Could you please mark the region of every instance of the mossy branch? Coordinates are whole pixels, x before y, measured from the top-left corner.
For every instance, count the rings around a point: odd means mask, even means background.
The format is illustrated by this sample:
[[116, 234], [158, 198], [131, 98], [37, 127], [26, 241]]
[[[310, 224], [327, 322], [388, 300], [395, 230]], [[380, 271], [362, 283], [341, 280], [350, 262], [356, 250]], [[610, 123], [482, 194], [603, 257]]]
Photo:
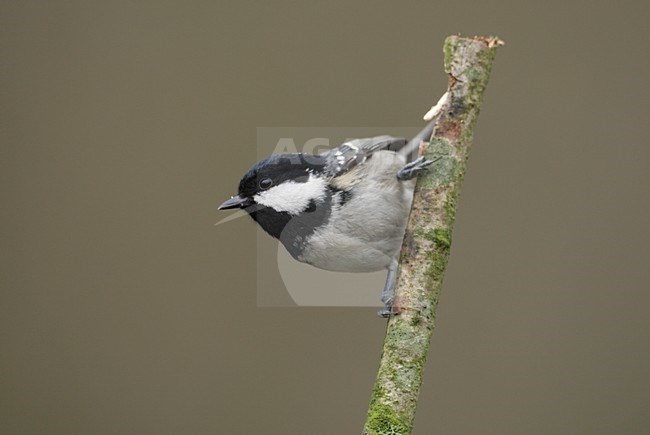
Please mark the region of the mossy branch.
[[429, 159], [440, 158], [431, 170], [421, 175], [416, 184], [414, 198], [401, 252], [395, 303], [400, 314], [389, 320], [380, 364], [363, 433], [369, 435], [410, 434], [415, 414], [424, 366], [435, 321], [435, 312], [449, 255], [457, 202], [473, 137], [473, 129], [489, 77], [497, 46], [504, 44], [498, 38], [488, 37], [465, 38], [458, 36], [449, 36], [444, 43], [444, 56], [445, 70], [449, 76], [448, 91], [439, 112], [439, 117], [430, 142], [421, 146], [420, 153]]

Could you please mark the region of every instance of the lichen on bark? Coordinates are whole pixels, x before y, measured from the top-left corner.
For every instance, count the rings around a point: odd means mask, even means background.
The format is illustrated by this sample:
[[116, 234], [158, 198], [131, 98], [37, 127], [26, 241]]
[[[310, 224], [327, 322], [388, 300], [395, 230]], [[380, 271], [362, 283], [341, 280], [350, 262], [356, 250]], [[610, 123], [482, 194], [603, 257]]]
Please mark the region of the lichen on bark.
[[413, 424], [424, 366], [435, 321], [435, 314], [451, 246], [451, 238], [458, 198], [473, 137], [472, 132], [489, 77], [497, 46], [503, 44], [498, 38], [488, 37], [465, 38], [458, 36], [449, 36], [443, 45], [445, 69], [449, 77], [448, 96], [440, 114], [430, 142], [420, 150], [429, 159], [439, 158], [432, 170], [423, 173], [417, 181], [414, 198], [401, 252], [395, 303], [399, 315], [389, 319], [379, 368], [363, 433], [368, 435], [409, 434]]

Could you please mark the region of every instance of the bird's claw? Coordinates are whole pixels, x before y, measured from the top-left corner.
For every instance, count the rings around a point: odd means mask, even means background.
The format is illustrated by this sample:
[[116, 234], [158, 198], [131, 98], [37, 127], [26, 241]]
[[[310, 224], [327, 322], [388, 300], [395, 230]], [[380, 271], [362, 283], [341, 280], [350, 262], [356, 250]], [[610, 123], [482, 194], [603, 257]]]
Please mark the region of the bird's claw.
[[421, 171], [425, 170], [429, 166], [439, 159], [430, 160], [426, 160], [425, 157], [420, 157], [412, 162], [406, 165], [398, 171], [397, 176], [398, 179], [403, 181], [412, 179]]
[[388, 318], [393, 317], [399, 315], [399, 312], [397, 312], [393, 311], [392, 307], [386, 306], [378, 311], [377, 314], [380, 317], [384, 318]]

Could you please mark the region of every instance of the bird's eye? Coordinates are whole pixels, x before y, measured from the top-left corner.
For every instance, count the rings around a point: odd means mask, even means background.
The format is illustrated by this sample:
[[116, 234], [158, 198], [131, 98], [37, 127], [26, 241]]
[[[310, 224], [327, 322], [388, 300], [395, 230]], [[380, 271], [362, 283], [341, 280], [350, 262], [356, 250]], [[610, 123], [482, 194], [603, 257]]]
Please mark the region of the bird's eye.
[[271, 187], [273, 183], [273, 181], [269, 178], [263, 178], [259, 183], [260, 188], [264, 190], [265, 190]]

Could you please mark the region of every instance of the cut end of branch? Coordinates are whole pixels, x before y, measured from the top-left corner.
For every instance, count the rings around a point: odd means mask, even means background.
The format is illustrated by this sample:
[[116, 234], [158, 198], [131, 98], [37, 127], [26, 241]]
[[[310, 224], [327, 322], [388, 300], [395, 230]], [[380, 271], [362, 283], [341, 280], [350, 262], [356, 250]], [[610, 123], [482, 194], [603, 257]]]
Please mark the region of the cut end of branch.
[[[487, 83], [493, 61], [498, 47], [505, 44], [499, 37], [489, 36], [462, 37], [457, 34], [446, 38], [443, 49], [444, 53], [444, 65], [445, 71], [449, 76], [449, 91], [454, 98], [469, 94], [480, 97], [483, 90], [473, 89], [474, 85]], [[469, 85], [471, 89], [459, 89], [458, 85], [463, 88]]]
[[505, 45], [505, 41], [504, 41], [499, 38], [495, 36], [490, 36], [486, 37], [482, 36], [475, 36], [472, 39], [483, 42], [484, 43], [489, 47], [487, 48], [492, 48], [501, 46]]

